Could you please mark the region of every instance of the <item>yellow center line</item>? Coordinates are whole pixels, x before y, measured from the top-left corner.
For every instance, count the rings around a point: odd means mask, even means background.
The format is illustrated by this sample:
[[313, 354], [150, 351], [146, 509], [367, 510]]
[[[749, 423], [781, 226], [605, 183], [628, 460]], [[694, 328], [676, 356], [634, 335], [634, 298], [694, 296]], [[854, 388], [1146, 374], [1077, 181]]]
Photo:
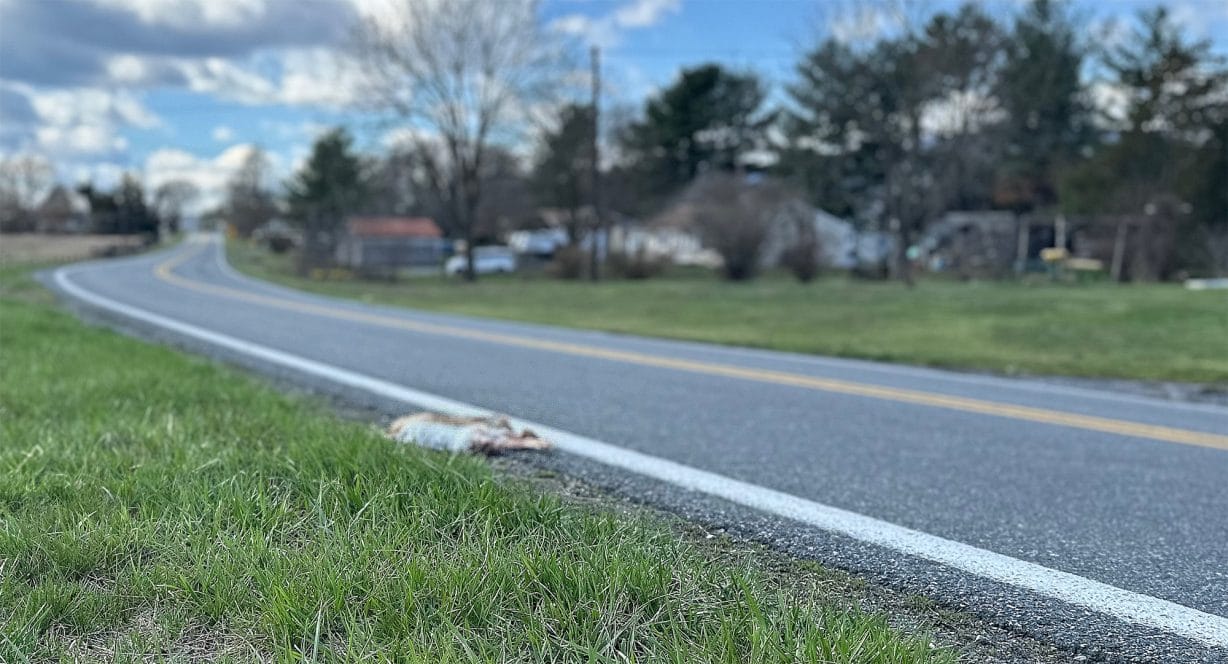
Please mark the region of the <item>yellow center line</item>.
[[1168, 442], [1228, 450], [1228, 436], [1197, 431], [975, 399], [919, 390], [904, 389], [769, 370], [692, 360], [475, 330], [448, 325], [419, 322], [395, 317], [288, 299], [200, 282], [175, 274], [174, 269], [201, 252], [197, 250], [184, 252], [165, 261], [155, 268], [156, 277], [173, 285], [199, 292], [281, 309], [427, 334], [469, 339], [483, 342], [674, 370], [733, 378], [947, 409]]

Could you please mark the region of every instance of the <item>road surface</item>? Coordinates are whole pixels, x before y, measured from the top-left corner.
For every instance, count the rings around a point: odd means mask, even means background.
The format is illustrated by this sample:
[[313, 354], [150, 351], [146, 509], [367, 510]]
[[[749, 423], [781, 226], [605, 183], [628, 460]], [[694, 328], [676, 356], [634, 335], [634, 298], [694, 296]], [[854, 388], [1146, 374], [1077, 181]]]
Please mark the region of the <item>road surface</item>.
[[179, 247], [145, 256], [65, 267], [47, 279], [77, 305], [211, 354], [252, 364], [303, 384], [369, 398], [386, 410], [412, 410], [405, 402], [459, 411], [475, 407], [499, 411], [546, 428], [575, 467], [648, 500], [909, 590], [930, 594], [1003, 624], [1082, 652], [1151, 661], [1228, 661], [1228, 409], [1006, 379], [872, 363], [642, 338], [395, 309], [301, 293], [238, 275], [226, 265], [220, 241], [198, 235]]

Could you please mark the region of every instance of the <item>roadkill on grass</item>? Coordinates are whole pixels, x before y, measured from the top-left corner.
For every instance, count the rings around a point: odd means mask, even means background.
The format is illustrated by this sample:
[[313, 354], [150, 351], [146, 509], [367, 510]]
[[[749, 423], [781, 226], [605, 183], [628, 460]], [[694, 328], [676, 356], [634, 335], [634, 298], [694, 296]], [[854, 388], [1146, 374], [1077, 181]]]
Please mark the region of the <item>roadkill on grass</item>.
[[483, 417], [459, 417], [427, 412], [421, 412], [398, 418], [392, 422], [386, 433], [393, 440], [456, 453], [470, 452], [488, 455], [495, 455], [514, 450], [545, 450], [551, 447], [550, 443], [529, 429], [515, 430], [507, 418], [495, 416]]

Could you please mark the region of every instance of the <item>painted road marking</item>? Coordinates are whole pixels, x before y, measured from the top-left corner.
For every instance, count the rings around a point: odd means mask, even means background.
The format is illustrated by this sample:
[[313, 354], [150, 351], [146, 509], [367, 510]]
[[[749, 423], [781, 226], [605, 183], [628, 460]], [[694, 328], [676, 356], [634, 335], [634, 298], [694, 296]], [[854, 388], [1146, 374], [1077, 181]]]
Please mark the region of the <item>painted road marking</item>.
[[[628, 335], [638, 343], [658, 346], [667, 352], [677, 347], [685, 347], [707, 353], [765, 361], [787, 361], [796, 364], [908, 377], [1042, 394], [1050, 397], [1065, 395], [1078, 398], [1202, 413], [1228, 415], [1225, 406], [1207, 402], [1190, 402], [1075, 386], [1069, 384], [946, 371], [934, 368], [877, 362], [872, 360], [806, 354], [749, 347], [731, 346], [677, 338]], [[188, 242], [212, 242], [217, 249], [213, 253], [215, 267], [227, 278], [273, 292], [289, 292], [300, 296], [313, 294], [238, 273], [227, 261], [224, 241], [216, 242], [207, 234], [190, 237]], [[573, 329], [568, 330], [579, 334], [602, 335], [624, 335], [597, 329]], [[517, 321], [505, 321], [515, 326]]]
[[646, 366], [899, 402], [1154, 440], [1228, 450], [1228, 436], [1204, 432], [942, 394], [784, 372], [605, 348], [591, 345], [551, 341], [516, 335], [483, 331], [455, 326], [414, 321], [392, 316], [294, 300], [196, 281], [174, 273], [174, 269], [204, 251], [200, 249], [180, 253], [157, 265], [154, 273], [159, 279], [180, 287], [208, 294], [286, 310], [426, 334], [462, 338], [489, 343]]
[[[885, 521], [588, 438], [534, 422], [515, 419], [513, 425], [537, 430], [553, 441], [559, 449], [607, 465], [800, 522], [901, 553], [933, 561], [984, 578], [1102, 613], [1133, 624], [1154, 628], [1214, 647], [1228, 648], [1228, 619], [1164, 600], [897, 525]], [[59, 268], [53, 276], [58, 286], [71, 296], [97, 307], [257, 359], [388, 399], [447, 414], [470, 416], [492, 414], [484, 408], [414, 389], [184, 323], [86, 291], [68, 279], [74, 268]]]

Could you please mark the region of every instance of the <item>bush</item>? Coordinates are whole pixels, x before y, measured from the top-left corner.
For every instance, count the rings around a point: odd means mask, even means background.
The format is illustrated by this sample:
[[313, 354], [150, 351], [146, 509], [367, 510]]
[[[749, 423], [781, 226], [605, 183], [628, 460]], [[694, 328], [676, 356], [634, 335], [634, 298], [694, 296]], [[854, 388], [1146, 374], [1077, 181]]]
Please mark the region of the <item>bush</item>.
[[890, 278], [890, 265], [888, 261], [884, 261], [864, 262], [859, 262], [851, 269], [849, 274], [855, 279], [878, 281]]
[[266, 243], [270, 251], [276, 254], [282, 254], [288, 251], [296, 245], [293, 238], [283, 235], [274, 235], [266, 238]]
[[628, 279], [648, 279], [659, 275], [669, 266], [669, 259], [665, 257], [650, 257], [642, 248], [634, 253], [622, 252], [611, 252], [608, 257], [607, 266], [611, 274]]
[[819, 271], [819, 267], [817, 255], [818, 251], [818, 244], [812, 240], [803, 240], [786, 250], [781, 257], [781, 262], [801, 283], [808, 283], [816, 277]]
[[589, 253], [581, 247], [574, 245], [560, 248], [555, 253], [553, 259], [546, 269], [547, 274], [555, 278], [572, 280], [579, 279], [587, 275], [590, 261]]
[[723, 259], [723, 273], [727, 279], [737, 281], [753, 278], [758, 272], [762, 249], [768, 238], [774, 217], [785, 198], [785, 192], [774, 183], [749, 181], [745, 176], [726, 173], [712, 173], [704, 176], [693, 189], [696, 227], [705, 245], [716, 251]]

